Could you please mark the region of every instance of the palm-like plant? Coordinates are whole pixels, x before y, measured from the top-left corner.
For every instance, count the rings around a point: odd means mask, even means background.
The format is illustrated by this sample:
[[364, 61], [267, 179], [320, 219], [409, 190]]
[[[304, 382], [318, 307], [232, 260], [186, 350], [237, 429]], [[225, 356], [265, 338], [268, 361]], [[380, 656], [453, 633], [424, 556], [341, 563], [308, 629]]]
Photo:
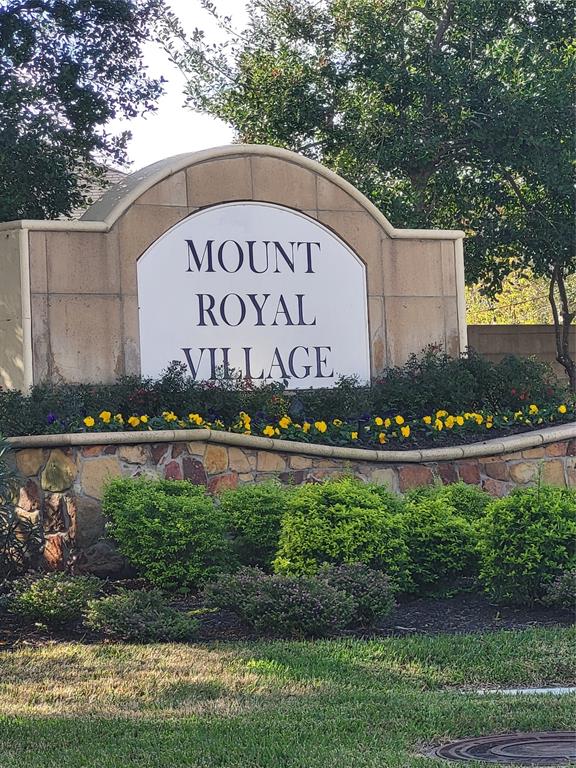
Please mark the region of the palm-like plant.
[[12, 577], [25, 570], [42, 549], [42, 532], [39, 525], [30, 520], [18, 516], [15, 509], [14, 496], [18, 486], [18, 479], [6, 460], [11, 447], [0, 435], [0, 578]]

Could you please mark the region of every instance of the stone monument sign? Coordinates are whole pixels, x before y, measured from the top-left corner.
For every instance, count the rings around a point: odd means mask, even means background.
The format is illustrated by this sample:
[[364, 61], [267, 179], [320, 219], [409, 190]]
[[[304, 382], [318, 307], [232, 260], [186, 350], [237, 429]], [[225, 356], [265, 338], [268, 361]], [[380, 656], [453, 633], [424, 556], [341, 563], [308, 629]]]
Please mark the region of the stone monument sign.
[[136, 172], [111, 188], [77, 221], [20, 221], [0, 224], [0, 386], [20, 388], [44, 381], [108, 382], [123, 374], [159, 375], [173, 359], [185, 364], [193, 377], [201, 380], [241, 373], [257, 381], [285, 381], [290, 388], [330, 386], [342, 375], [357, 375], [364, 381], [387, 365], [399, 364], [431, 343], [440, 344], [453, 355], [466, 347], [462, 231], [398, 230], [356, 189], [323, 166], [288, 151], [265, 146], [237, 145], [171, 158]]

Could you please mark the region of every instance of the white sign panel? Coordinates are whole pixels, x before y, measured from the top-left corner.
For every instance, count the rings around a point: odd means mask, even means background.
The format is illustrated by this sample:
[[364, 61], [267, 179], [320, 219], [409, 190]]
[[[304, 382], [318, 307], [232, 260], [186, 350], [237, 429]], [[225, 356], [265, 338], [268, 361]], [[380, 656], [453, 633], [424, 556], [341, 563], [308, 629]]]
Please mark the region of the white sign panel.
[[138, 284], [142, 375], [157, 376], [174, 360], [184, 361], [194, 379], [205, 380], [241, 374], [255, 381], [285, 381], [290, 389], [332, 386], [341, 375], [356, 375], [368, 381], [370, 372], [365, 265], [335, 234], [312, 218], [292, 210], [267, 203], [239, 202], [219, 205], [197, 212], [171, 229], [147, 250], [138, 263]]

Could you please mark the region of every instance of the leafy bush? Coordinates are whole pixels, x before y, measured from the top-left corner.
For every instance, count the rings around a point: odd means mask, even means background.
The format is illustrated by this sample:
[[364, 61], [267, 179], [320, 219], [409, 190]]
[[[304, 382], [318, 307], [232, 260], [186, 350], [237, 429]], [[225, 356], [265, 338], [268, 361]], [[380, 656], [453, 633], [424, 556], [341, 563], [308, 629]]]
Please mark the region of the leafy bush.
[[399, 587], [405, 587], [408, 568], [407, 550], [402, 523], [398, 511], [398, 500], [389, 494], [375, 492], [374, 488], [350, 477], [317, 484], [303, 485], [295, 489], [289, 498], [281, 527], [278, 553], [274, 563], [275, 572], [302, 574], [313, 574], [324, 564], [332, 564], [362, 562], [374, 568], [385, 571]]
[[439, 499], [454, 510], [458, 515], [470, 521], [478, 520], [483, 516], [492, 497], [479, 487], [462, 482], [446, 485], [425, 486], [409, 491], [406, 495], [408, 499], [419, 499], [425, 497]]
[[160, 591], [121, 590], [117, 594], [89, 602], [84, 617], [84, 623], [90, 630], [99, 632], [112, 639], [126, 641], [143, 641], [172, 642], [190, 640], [197, 634], [199, 624], [198, 620], [167, 605]]
[[481, 578], [491, 595], [499, 601], [522, 604], [531, 604], [541, 599], [555, 577], [576, 567], [574, 544], [576, 533], [576, 491], [544, 486], [515, 490], [507, 497], [491, 502], [484, 517], [478, 525], [480, 535], [479, 548], [481, 560]]
[[8, 465], [7, 458], [11, 447], [0, 437], [0, 579], [13, 577], [26, 571], [30, 566], [34, 564], [41, 550], [43, 541], [43, 533], [39, 524], [17, 515], [13, 501], [17, 488], [17, 479], [14, 473]]
[[219, 570], [225, 561], [226, 545], [224, 535], [223, 517], [204, 488], [184, 481], [116, 478], [107, 485], [103, 499], [103, 510], [110, 520], [109, 531], [122, 553], [141, 575], [158, 587], [183, 591], [196, 585]]
[[59, 572], [45, 575], [39, 578], [24, 578], [15, 582], [10, 602], [10, 610], [14, 613], [50, 626], [58, 626], [79, 620], [89, 601], [95, 597], [100, 587], [100, 582], [96, 577], [86, 576], [72, 576]]
[[244, 485], [237, 489], [224, 492], [220, 497], [220, 503], [226, 526], [233, 538], [233, 547], [240, 564], [259, 566], [270, 569], [278, 544], [281, 519], [286, 507], [289, 491], [286, 487], [274, 482], [266, 482], [252, 485]]
[[391, 582], [388, 576], [361, 563], [348, 564], [322, 567], [318, 573], [318, 578], [325, 581], [334, 588], [352, 597], [356, 605], [355, 612], [351, 623], [356, 624], [369, 625], [379, 618], [383, 618], [391, 612], [395, 605], [394, 592]]
[[475, 574], [477, 560], [476, 556], [477, 536], [474, 526], [468, 519], [458, 513], [443, 497], [441, 493], [431, 494], [424, 493], [408, 499], [402, 516], [410, 561], [410, 571], [413, 591], [428, 590], [458, 585], [458, 579]]
[[241, 568], [235, 575], [222, 575], [205, 589], [205, 598], [208, 605], [232, 611], [257, 631], [287, 637], [319, 637], [329, 635], [348, 625], [355, 614], [356, 604], [351, 596], [334, 588], [324, 580], [311, 576], [269, 575], [256, 568]]
[[576, 568], [560, 574], [546, 587], [543, 599], [543, 603], [547, 606], [565, 610], [576, 610]]

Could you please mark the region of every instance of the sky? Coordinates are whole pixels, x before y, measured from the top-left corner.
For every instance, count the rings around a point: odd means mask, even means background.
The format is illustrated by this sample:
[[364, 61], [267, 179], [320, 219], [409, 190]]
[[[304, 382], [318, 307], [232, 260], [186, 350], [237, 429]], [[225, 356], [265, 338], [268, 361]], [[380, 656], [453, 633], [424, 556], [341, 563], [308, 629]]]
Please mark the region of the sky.
[[[157, 45], [149, 43], [145, 49], [145, 62], [152, 76], [162, 76], [168, 81], [165, 85], [165, 93], [159, 101], [157, 111], [145, 117], [123, 122], [117, 121], [112, 126], [113, 130], [131, 130], [133, 137], [128, 146], [128, 154], [131, 164], [129, 171], [135, 171], [158, 160], [178, 154], [231, 143], [233, 134], [231, 129], [221, 121], [195, 112], [184, 106], [185, 98], [183, 92], [185, 79], [169, 60], [166, 54]], [[168, 0], [169, 5], [182, 22], [185, 29], [192, 30], [197, 27], [209, 32], [216, 30], [213, 20], [200, 6], [198, 0]], [[241, 27], [246, 16], [244, 0], [214, 0], [218, 9], [233, 18], [236, 24]]]

